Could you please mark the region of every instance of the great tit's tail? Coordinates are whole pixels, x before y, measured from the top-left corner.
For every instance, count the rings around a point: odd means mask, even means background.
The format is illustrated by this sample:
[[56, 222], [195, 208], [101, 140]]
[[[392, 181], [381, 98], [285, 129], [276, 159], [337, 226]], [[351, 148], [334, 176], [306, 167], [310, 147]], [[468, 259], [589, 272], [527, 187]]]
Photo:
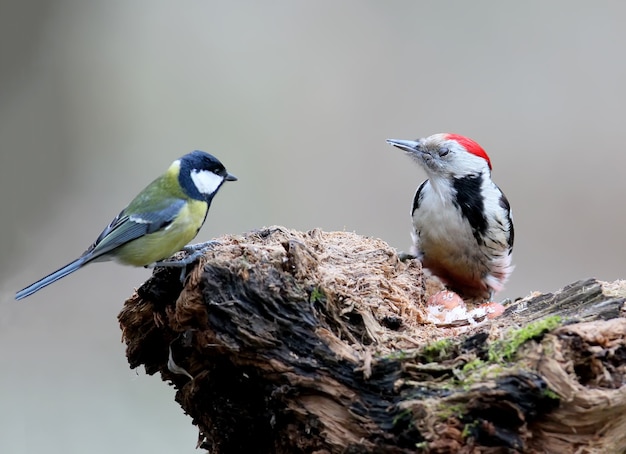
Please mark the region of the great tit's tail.
[[84, 265], [92, 259], [89, 255], [85, 255], [80, 257], [67, 265], [43, 278], [16, 293], [15, 298], [17, 301], [27, 297], [43, 288], [72, 273]]

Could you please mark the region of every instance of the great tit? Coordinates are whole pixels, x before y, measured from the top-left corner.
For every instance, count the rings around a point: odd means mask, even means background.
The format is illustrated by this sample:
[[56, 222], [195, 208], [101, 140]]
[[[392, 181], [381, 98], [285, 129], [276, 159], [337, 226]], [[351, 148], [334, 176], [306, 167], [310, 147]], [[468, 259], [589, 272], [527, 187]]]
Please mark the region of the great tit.
[[194, 151], [173, 162], [166, 172], [151, 183], [133, 199], [130, 203], [102, 232], [91, 246], [76, 260], [16, 293], [16, 300], [22, 299], [64, 277], [91, 262], [114, 260], [125, 265], [140, 266], [148, 266], [157, 264], [180, 250], [195, 237], [205, 221], [212, 199], [225, 181], [237, 181], [236, 177], [228, 172], [219, 160], [206, 152]]

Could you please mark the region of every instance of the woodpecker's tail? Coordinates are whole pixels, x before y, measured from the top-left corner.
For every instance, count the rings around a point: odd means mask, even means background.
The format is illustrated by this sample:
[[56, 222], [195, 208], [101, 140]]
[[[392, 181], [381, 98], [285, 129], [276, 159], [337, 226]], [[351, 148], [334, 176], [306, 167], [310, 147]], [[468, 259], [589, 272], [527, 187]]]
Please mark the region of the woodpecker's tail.
[[45, 287], [70, 274], [89, 262], [92, 257], [86, 255], [79, 258], [58, 270], [41, 279], [16, 293], [15, 298], [17, 301], [27, 297]]

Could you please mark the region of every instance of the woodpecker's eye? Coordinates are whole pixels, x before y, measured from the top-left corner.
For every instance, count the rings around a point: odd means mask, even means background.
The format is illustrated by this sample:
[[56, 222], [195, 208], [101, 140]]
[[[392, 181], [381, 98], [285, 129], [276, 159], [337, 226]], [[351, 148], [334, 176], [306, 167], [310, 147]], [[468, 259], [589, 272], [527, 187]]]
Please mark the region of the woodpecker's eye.
[[442, 157], [448, 155], [450, 151], [449, 148], [445, 147], [441, 148], [440, 147], [439, 154]]

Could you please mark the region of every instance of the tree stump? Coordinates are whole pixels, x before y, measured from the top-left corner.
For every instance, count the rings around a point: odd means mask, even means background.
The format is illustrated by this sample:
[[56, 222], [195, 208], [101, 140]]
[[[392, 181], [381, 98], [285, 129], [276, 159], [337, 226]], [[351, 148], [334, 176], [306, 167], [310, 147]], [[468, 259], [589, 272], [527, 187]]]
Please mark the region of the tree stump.
[[119, 318], [131, 368], [143, 365], [149, 374], [159, 373], [177, 389], [176, 400], [199, 428], [199, 445], [213, 453], [498, 453], [502, 452], [573, 453], [617, 453], [626, 451], [626, 324], [623, 311], [626, 294], [626, 281], [609, 284], [590, 279], [572, 284], [553, 294], [535, 294], [508, 304], [502, 316], [457, 326], [439, 326], [428, 321], [426, 301], [440, 287], [430, 278], [425, 278], [418, 260], [400, 261], [395, 250], [382, 241], [346, 232], [300, 232], [274, 227], [239, 236], [224, 237], [190, 268], [183, 286], [179, 269], [161, 268], [127, 300]]

